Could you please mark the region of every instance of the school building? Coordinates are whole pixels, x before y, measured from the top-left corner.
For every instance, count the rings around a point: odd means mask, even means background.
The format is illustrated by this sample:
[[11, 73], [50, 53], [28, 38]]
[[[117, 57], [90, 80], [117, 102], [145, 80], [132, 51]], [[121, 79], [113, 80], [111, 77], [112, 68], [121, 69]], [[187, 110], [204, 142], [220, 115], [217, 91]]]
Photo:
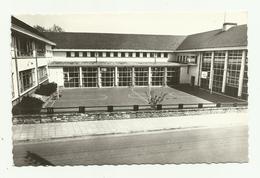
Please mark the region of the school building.
[[231, 96], [241, 98], [246, 100], [248, 95], [247, 88], [248, 77], [247, 76], [247, 25], [238, 25], [234, 23], [224, 23], [220, 29], [186, 36], [168, 35], [121, 34], [99, 33], [48, 32], [42, 33], [13, 17], [12, 18], [12, 61], [13, 99], [19, 98], [26, 93], [39, 85], [46, 80], [50, 82], [56, 82], [59, 86], [67, 88], [82, 87], [127, 87], [156, 86], [172, 86], [182, 84], [188, 84], [199, 87], [212, 92], [222, 93]]

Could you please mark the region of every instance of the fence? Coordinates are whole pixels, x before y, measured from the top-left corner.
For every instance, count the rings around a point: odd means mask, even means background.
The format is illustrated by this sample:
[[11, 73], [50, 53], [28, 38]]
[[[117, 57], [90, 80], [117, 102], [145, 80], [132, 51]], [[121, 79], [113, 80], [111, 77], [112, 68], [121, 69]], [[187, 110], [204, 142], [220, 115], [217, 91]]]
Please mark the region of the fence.
[[187, 104], [159, 104], [157, 105], [153, 108], [151, 108], [151, 105], [117, 105], [111, 106], [113, 105], [105, 106], [88, 106], [68, 107], [52, 107], [42, 108], [41, 113], [44, 114], [65, 113], [70, 113], [77, 112], [81, 113], [90, 112], [105, 112], [126, 111], [146, 111], [151, 110], [149, 111], [156, 110], [170, 110], [191, 109], [212, 108], [216, 108], [237, 107], [241, 107], [246, 106], [249, 104], [246, 102], [239, 102], [235, 103], [207, 103]]

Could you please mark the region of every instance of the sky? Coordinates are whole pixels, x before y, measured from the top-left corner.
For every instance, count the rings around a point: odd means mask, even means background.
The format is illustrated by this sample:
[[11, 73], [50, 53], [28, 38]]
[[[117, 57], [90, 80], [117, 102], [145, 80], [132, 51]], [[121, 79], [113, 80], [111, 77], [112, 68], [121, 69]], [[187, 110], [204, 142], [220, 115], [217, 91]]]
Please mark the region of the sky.
[[239, 11], [235, 11], [231, 12], [202, 12], [200, 13], [196, 12], [168, 13], [98, 13], [80, 14], [46, 15], [37, 14], [35, 15], [13, 15], [31, 26], [40, 25], [47, 28], [52, 26], [54, 24], [58, 25], [63, 28], [67, 32], [86, 32], [109, 33], [119, 33], [142, 34], [154, 34], [177, 35], [187, 35], [221, 28], [225, 18], [225, 22], [234, 22], [238, 24], [247, 24], [247, 12]]

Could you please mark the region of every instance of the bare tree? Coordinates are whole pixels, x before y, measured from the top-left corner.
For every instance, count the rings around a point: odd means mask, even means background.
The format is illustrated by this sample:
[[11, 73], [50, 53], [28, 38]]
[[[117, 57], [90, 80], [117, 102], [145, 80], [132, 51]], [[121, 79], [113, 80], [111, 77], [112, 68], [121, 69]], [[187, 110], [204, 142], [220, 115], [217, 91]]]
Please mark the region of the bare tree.
[[146, 92], [146, 99], [148, 103], [151, 107], [152, 109], [156, 109], [156, 107], [157, 105], [162, 103], [164, 100], [167, 94], [168, 93], [163, 93], [165, 92], [161, 91], [158, 93], [157, 93], [149, 87], [148, 86], [148, 90]]

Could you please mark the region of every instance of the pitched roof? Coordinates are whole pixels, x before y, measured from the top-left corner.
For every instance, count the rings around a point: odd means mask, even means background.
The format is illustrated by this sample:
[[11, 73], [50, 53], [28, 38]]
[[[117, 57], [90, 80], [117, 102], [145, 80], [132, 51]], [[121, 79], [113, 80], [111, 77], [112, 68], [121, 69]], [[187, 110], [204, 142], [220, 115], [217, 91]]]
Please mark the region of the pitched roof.
[[226, 31], [222, 31], [222, 29], [215, 30], [196, 34], [190, 35], [186, 37], [186, 38], [177, 49], [178, 50], [184, 50], [199, 49], [210, 48], [231, 47], [236, 47], [247, 46], [247, 25], [241, 25], [233, 27]]
[[144, 50], [170, 50], [172, 51], [176, 49], [184, 39], [185, 36], [161, 35], [155, 35], [133, 34], [124, 34], [102, 33], [85, 33], [63, 32], [44, 32], [46, 36], [57, 44], [56, 48], [61, 49], [121, 49]]
[[11, 18], [11, 23], [20, 27], [33, 33], [38, 35], [39, 36], [43, 37], [44, 38], [48, 39], [45, 35], [36, 29], [27, 24], [22, 21], [18, 19], [13, 16]]

